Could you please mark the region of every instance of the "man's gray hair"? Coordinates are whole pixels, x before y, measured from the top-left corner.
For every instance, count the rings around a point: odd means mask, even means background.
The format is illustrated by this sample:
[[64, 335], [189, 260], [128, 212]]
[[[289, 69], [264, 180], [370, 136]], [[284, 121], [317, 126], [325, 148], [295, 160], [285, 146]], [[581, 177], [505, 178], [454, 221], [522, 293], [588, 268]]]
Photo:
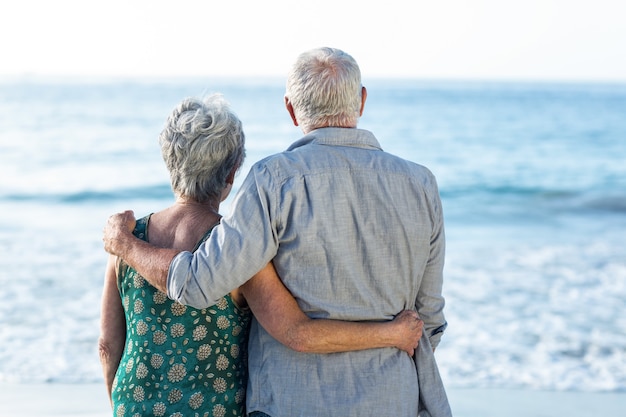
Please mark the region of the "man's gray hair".
[[242, 163], [245, 156], [245, 138], [241, 121], [232, 110], [221, 94], [213, 94], [203, 99], [189, 98], [185, 99], [176, 107], [168, 118], [159, 138], [163, 159], [169, 171], [172, 189], [177, 196], [203, 203], [221, 197], [222, 192], [227, 185], [227, 179], [232, 170], [238, 168]]
[[325, 47], [306, 51], [298, 57], [288, 76], [286, 87], [286, 95], [294, 109], [295, 114], [299, 124], [305, 132], [322, 127], [355, 127], [360, 116], [362, 84], [359, 66], [352, 56], [338, 49]]

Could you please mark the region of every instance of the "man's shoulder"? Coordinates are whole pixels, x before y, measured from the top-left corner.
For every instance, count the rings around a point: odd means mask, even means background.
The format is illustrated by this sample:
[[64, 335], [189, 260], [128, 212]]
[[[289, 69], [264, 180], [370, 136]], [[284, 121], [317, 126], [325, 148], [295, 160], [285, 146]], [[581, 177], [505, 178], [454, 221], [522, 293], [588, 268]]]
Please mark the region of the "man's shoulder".
[[434, 178], [433, 172], [426, 166], [414, 161], [405, 158], [395, 154], [383, 151], [382, 153], [387, 160], [387, 164], [391, 167], [395, 167], [400, 170], [403, 170], [412, 175], [416, 175]]
[[284, 151], [276, 153], [267, 156], [259, 160], [252, 165], [252, 169], [262, 169], [268, 166], [271, 166], [283, 163], [284, 161], [288, 159], [288, 155], [290, 151]]
[[292, 157], [290, 157], [290, 151], [283, 151], [265, 157], [254, 163], [250, 169], [250, 173], [256, 177], [278, 178], [289, 174], [294, 168], [294, 162]]

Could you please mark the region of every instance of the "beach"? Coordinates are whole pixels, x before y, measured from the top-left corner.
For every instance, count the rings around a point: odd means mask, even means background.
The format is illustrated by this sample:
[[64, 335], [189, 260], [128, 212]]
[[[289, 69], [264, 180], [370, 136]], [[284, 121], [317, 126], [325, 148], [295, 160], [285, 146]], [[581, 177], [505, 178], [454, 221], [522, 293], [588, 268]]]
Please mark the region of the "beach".
[[[536, 391], [511, 389], [477, 389], [453, 388], [447, 390], [454, 417], [598, 417], [623, 417], [626, 407], [626, 393]], [[0, 417], [50, 417], [57, 416], [80, 417], [105, 417], [111, 415], [104, 385], [95, 383], [75, 384], [22, 384], [0, 383]]]

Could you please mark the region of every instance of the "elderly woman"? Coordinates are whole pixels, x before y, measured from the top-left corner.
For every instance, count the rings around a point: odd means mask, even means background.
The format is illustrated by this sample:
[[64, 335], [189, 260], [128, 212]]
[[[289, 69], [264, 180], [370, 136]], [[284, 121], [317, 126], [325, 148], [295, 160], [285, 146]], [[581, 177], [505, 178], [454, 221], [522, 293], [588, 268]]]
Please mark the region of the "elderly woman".
[[[252, 312], [273, 337], [291, 348], [304, 352], [320, 353], [383, 347], [396, 347], [412, 354], [421, 334], [421, 323], [414, 312], [402, 312], [392, 321], [385, 323], [357, 323], [309, 319], [299, 308], [295, 300], [281, 282], [271, 264], [240, 288], [234, 289], [214, 306], [199, 310], [174, 302], [146, 281], [122, 260], [111, 256], [106, 268], [101, 320], [100, 355], [106, 385], [115, 416], [153, 415], [158, 416], [188, 416], [193, 415], [244, 416], [247, 375], [246, 362], [248, 330]], [[235, 175], [245, 156], [244, 135], [240, 121], [220, 95], [212, 95], [203, 100], [185, 99], [171, 114], [159, 139], [164, 160], [170, 173], [172, 188], [176, 198], [173, 205], [137, 220], [134, 235], [154, 245], [188, 251], [195, 251], [220, 221], [219, 205], [230, 193]]]

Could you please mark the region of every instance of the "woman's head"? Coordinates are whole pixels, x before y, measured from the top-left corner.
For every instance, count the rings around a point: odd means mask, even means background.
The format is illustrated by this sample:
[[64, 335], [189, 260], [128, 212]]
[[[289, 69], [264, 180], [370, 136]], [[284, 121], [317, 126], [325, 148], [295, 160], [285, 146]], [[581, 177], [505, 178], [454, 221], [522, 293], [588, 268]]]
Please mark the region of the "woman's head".
[[221, 199], [222, 193], [232, 180], [235, 172], [241, 165], [245, 156], [245, 138], [241, 122], [221, 95], [215, 94], [202, 99], [187, 98], [179, 104], [168, 118], [165, 126], [159, 137], [159, 141], [164, 161], [170, 174], [172, 190], [178, 197], [203, 203]]
[[311, 50], [300, 55], [288, 76], [286, 88], [286, 98], [293, 107], [298, 123], [305, 132], [322, 127], [356, 127], [362, 108], [362, 90], [360, 69], [355, 60], [348, 54], [338, 49], [325, 47]]

